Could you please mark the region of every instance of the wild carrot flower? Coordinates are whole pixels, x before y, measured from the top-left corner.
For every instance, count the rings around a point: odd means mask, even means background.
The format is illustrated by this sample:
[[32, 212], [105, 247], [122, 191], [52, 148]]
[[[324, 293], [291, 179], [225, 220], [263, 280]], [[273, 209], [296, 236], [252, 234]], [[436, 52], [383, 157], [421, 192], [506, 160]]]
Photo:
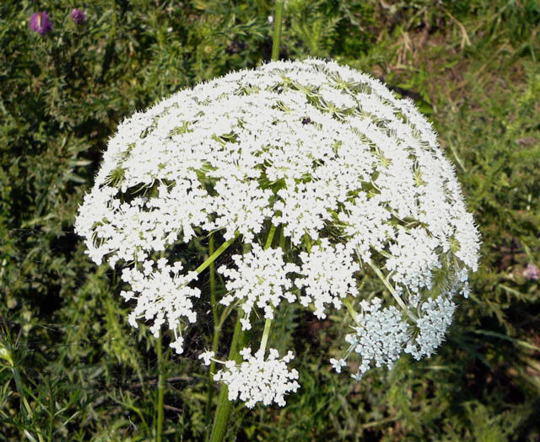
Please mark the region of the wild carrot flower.
[[[175, 263], [172, 248], [219, 230], [226, 244], [241, 240], [246, 246], [243, 254], [234, 255], [230, 264], [218, 266], [227, 291], [217, 302], [241, 312], [243, 329], [249, 329], [256, 317], [275, 318], [284, 303], [295, 303], [321, 318], [338, 312], [347, 326], [343, 353], [330, 361], [338, 372], [346, 368], [348, 358], [358, 358], [360, 369], [351, 375], [358, 380], [371, 367], [391, 366], [405, 352], [418, 359], [431, 355], [443, 341], [460, 296], [468, 295], [468, 273], [477, 269], [480, 237], [466, 206], [452, 165], [445, 159], [432, 127], [409, 100], [396, 97], [382, 83], [364, 74], [332, 62], [311, 59], [300, 62], [273, 62], [252, 70], [243, 70], [177, 93], [122, 122], [108, 147], [93, 189], [84, 199], [76, 221], [76, 231], [85, 238], [89, 256], [98, 264], [105, 260], [112, 266], [124, 265], [123, 280], [129, 287], [122, 295], [136, 305], [129, 322], [145, 320], [156, 334], [164, 326], [175, 335], [173, 346], [179, 354], [184, 344], [182, 330], [201, 319], [194, 312], [201, 293], [195, 286], [205, 267]], [[231, 399], [241, 398], [250, 406], [275, 402], [282, 405], [284, 395], [298, 388], [296, 371], [287, 369], [293, 355], [281, 359], [274, 349], [265, 355], [265, 337], [258, 352], [243, 351], [243, 362], [227, 361], [215, 379], [228, 385]], [[369, 298], [360, 287], [366, 278], [378, 280], [382, 289]], [[215, 355], [205, 351], [200, 357], [208, 365]], [[280, 240], [265, 244], [274, 228]]]
[[252, 408], [259, 402], [269, 406], [274, 402], [281, 406], [285, 405], [284, 396], [290, 392], [295, 392], [299, 387], [297, 380], [300, 374], [294, 369], [288, 370], [287, 363], [293, 359], [292, 351], [280, 360], [278, 351], [270, 348], [268, 359], [264, 358], [263, 352], [259, 351], [253, 356], [249, 348], [245, 348], [239, 352], [244, 360], [239, 365], [229, 360], [224, 364], [224, 368], [218, 371], [214, 377], [216, 381], [224, 382], [227, 386], [229, 400], [239, 399], [245, 402], [248, 408]]
[[240, 300], [245, 316], [242, 320], [243, 329], [247, 330], [251, 328], [249, 317], [254, 306], [263, 311], [266, 318], [273, 319], [275, 310], [283, 299], [293, 303], [296, 299], [291, 290], [293, 285], [291, 279], [288, 275], [298, 271], [298, 267], [294, 264], [285, 262], [281, 248], [263, 250], [259, 245], [255, 244], [250, 252], [243, 255], [236, 255], [232, 257], [236, 268], [231, 269], [223, 266], [217, 270], [227, 278], [226, 287], [229, 294], [223, 297], [220, 302], [225, 305], [229, 305], [236, 300]]
[[52, 30], [52, 23], [49, 18], [48, 12], [36, 12], [30, 17], [29, 24], [30, 29], [40, 34], [40, 35], [44, 35]]

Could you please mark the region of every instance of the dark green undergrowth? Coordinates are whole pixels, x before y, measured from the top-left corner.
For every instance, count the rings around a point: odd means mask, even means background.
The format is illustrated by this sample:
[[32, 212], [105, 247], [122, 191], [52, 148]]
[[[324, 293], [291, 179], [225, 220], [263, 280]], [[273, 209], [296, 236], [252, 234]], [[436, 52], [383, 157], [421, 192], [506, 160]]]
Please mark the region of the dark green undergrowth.
[[[539, 282], [523, 273], [527, 265], [539, 265], [540, 134], [539, 129], [540, 77], [538, 45], [539, 8], [536, 1], [468, 0], [350, 0], [290, 0], [286, 7], [281, 58], [330, 57], [382, 79], [398, 93], [413, 98], [438, 129], [442, 147], [454, 163], [483, 237], [481, 269], [473, 277], [473, 294], [461, 304], [445, 345], [432, 357], [419, 363], [403, 357], [393, 371], [374, 370], [358, 383], [330, 372], [328, 364], [339, 329], [333, 318], [323, 321], [291, 308], [277, 324], [271, 339], [273, 346], [295, 347], [302, 388], [283, 408], [236, 408], [232, 423], [238, 440], [289, 441], [348, 440], [534, 441], [540, 438], [540, 321]], [[72, 228], [76, 209], [92, 182], [109, 137], [122, 119], [177, 90], [237, 69], [256, 66], [271, 57], [271, 2], [100, 0], [90, 2], [2, 0], [0, 10], [0, 440], [133, 441], [152, 440], [155, 416], [156, 342], [144, 327], [134, 331], [127, 324], [128, 305], [121, 303], [119, 275], [90, 262]], [[212, 324], [201, 323], [189, 332], [184, 358], [166, 353], [165, 436], [167, 440], [201, 440], [209, 424], [206, 408], [206, 372], [195, 356], [208, 345]], [[43, 37], [27, 29], [31, 13], [46, 9], [55, 28]], [[73, 6], [87, 11], [87, 23], [78, 27], [68, 17]], [[184, 257], [200, 263], [207, 245], [205, 239]]]

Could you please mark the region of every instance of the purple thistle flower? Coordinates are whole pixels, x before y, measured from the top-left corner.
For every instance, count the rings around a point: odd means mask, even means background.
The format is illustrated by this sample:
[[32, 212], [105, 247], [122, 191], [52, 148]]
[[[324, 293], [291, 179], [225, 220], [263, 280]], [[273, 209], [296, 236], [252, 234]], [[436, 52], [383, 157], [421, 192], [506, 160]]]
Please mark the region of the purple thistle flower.
[[536, 280], [540, 279], [540, 270], [536, 265], [529, 263], [526, 267], [523, 272], [523, 276], [528, 280]]
[[86, 22], [87, 17], [84, 11], [80, 9], [76, 8], [72, 10], [70, 15], [72, 19], [75, 24], [80, 25]]
[[30, 29], [40, 34], [40, 35], [44, 35], [48, 32], [52, 30], [52, 23], [49, 18], [47, 12], [38, 12], [33, 14], [30, 18], [29, 25]]

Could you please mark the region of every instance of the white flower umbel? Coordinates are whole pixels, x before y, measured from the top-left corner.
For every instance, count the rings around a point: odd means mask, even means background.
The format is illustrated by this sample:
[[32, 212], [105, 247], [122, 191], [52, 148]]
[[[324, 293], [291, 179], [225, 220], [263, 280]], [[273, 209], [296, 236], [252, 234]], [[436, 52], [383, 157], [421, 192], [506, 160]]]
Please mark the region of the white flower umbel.
[[341, 307], [341, 300], [348, 295], [355, 293], [355, 281], [353, 275], [355, 271], [359, 270], [353, 259], [353, 250], [341, 244], [333, 246], [326, 240], [321, 240], [321, 244], [313, 246], [309, 253], [303, 252], [300, 255], [302, 266], [299, 273], [303, 275], [295, 280], [296, 286], [300, 289], [304, 289], [304, 294], [300, 296], [300, 301], [303, 306], [313, 305], [315, 309], [314, 314], [321, 319], [326, 317], [325, 310], [330, 306], [337, 308]]
[[269, 405], [275, 402], [279, 406], [285, 406], [284, 396], [291, 392], [296, 392], [300, 385], [297, 383], [298, 373], [295, 369], [289, 370], [286, 364], [294, 358], [292, 352], [280, 359], [278, 351], [270, 348], [268, 358], [264, 359], [263, 352], [259, 351], [252, 356], [250, 348], [244, 348], [240, 353], [244, 361], [238, 364], [234, 361], [226, 361], [224, 367], [215, 374], [214, 379], [226, 384], [228, 388], [228, 396], [231, 401], [239, 399], [245, 402], [248, 408], [252, 408], [258, 403]]
[[270, 216], [273, 212], [268, 207], [268, 200], [272, 192], [268, 189], [262, 190], [255, 181], [244, 182], [230, 179], [228, 180], [220, 180], [216, 185], [216, 191], [218, 195], [215, 199], [215, 208], [217, 215], [214, 225], [216, 229], [225, 228], [224, 238], [228, 240], [234, 237], [237, 231], [243, 235], [247, 242], [251, 242], [255, 234], [260, 233], [264, 220]]
[[361, 359], [358, 372], [352, 376], [358, 381], [371, 366], [379, 367], [386, 366], [390, 368], [400, 356], [406, 343], [409, 339], [408, 324], [403, 318], [403, 313], [393, 306], [381, 308], [382, 301], [376, 297], [371, 303], [361, 302], [362, 312], [355, 317], [356, 324], [354, 328], [355, 332], [347, 335], [345, 339], [350, 345], [350, 351], [357, 353]]
[[230, 294], [223, 297], [220, 302], [225, 305], [229, 305], [236, 300], [241, 303], [241, 307], [245, 313], [242, 323], [243, 329], [247, 330], [251, 328], [249, 317], [254, 305], [264, 311], [264, 317], [268, 319], [274, 319], [274, 310], [284, 298], [289, 302], [295, 302], [295, 296], [289, 291], [292, 287], [292, 280], [287, 275], [298, 271], [298, 267], [293, 263], [285, 263], [282, 248], [269, 248], [265, 250], [260, 246], [255, 244], [250, 252], [243, 255], [234, 255], [232, 258], [237, 268], [221, 267], [217, 270], [227, 278], [226, 287]]
[[456, 304], [445, 296], [440, 296], [435, 299], [430, 299], [420, 304], [419, 311], [421, 316], [416, 320], [417, 334], [414, 340], [410, 341], [404, 351], [410, 353], [414, 358], [418, 360], [425, 356], [430, 357], [440, 345], [444, 339], [446, 332], [452, 321], [452, 318], [456, 308]]
[[295, 183], [287, 180], [287, 187], [278, 192], [278, 200], [273, 207], [278, 214], [274, 216], [273, 221], [276, 225], [282, 224], [286, 225], [284, 231], [286, 235], [291, 237], [292, 242], [297, 245], [300, 244], [302, 236], [306, 234], [315, 240], [319, 238], [319, 232], [325, 225], [325, 221], [329, 220], [331, 216], [330, 210], [334, 209], [337, 204], [337, 200], [332, 204], [332, 196], [325, 192], [321, 182], [301, 183]]
[[[352, 311], [366, 299], [357, 284], [371, 276], [381, 282], [379, 295], [355, 316], [362, 318], [349, 338], [362, 362], [360, 375], [370, 366], [391, 365], [404, 350], [419, 358], [434, 353], [451, 321], [458, 293], [468, 294], [468, 274], [478, 266], [479, 236], [465, 202], [454, 170], [438, 144], [435, 131], [410, 100], [400, 98], [370, 76], [332, 62], [312, 59], [294, 62], [272, 62], [251, 70], [241, 70], [182, 91], [123, 121], [109, 143], [93, 187], [83, 201], [76, 220], [76, 232], [85, 238], [88, 254], [94, 262], [125, 267], [123, 279], [129, 286], [122, 295], [136, 302], [129, 322], [145, 318], [157, 335], [161, 326], [176, 333], [172, 345], [178, 352], [184, 346], [181, 328], [196, 320], [194, 303], [201, 293], [189, 285], [197, 278], [207, 287], [207, 265], [190, 261], [183, 272], [175, 261], [179, 250], [198, 247], [212, 231], [217, 241], [250, 251], [234, 258], [234, 264], [221, 267], [227, 293], [215, 302], [243, 309], [243, 328], [249, 328], [254, 318], [266, 317], [265, 340], [280, 302], [297, 300], [321, 319], [341, 308], [346, 296]], [[260, 249], [271, 224], [275, 226], [276, 241], [282, 248]], [[344, 369], [343, 359], [334, 359], [335, 368]], [[161, 255], [168, 264], [155, 265]]]
[[389, 241], [395, 237], [395, 227], [388, 223], [392, 215], [388, 209], [381, 203], [380, 194], [369, 198], [365, 194], [361, 194], [352, 202], [348, 202], [345, 206], [345, 210], [340, 213], [340, 220], [344, 225], [344, 230], [349, 238], [349, 243], [354, 246], [363, 261], [369, 261], [373, 250], [381, 250], [386, 246]]
[[122, 273], [122, 280], [131, 285], [131, 290], [122, 292], [121, 296], [126, 300], [136, 299], [136, 305], [129, 317], [129, 322], [132, 326], [137, 327], [136, 319], [142, 318], [152, 323], [150, 330], [157, 337], [163, 324], [173, 331], [176, 338], [171, 345], [178, 354], [183, 352], [183, 340], [180, 334], [182, 326], [182, 321], [192, 323], [196, 322], [196, 314], [193, 309], [192, 299], [200, 297], [200, 290], [187, 285], [198, 277], [196, 272], [190, 272], [185, 275], [181, 274], [182, 266], [178, 261], [172, 266], [167, 265], [165, 259], [160, 259], [157, 264], [152, 261], [144, 261], [142, 270], [125, 268]]
[[440, 267], [440, 264], [437, 252], [438, 241], [428, 233], [425, 229], [418, 228], [406, 229], [401, 226], [395, 240], [390, 244], [389, 249], [390, 255], [386, 261], [385, 266], [391, 273], [390, 279], [395, 282], [407, 287], [414, 292], [426, 288], [430, 290], [433, 271]]

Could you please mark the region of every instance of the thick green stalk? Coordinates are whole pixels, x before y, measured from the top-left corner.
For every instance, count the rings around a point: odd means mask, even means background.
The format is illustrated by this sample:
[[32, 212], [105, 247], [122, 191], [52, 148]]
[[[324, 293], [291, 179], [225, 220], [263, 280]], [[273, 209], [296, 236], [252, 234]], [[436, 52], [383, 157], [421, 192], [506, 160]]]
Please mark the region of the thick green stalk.
[[[210, 438], [210, 442], [221, 442], [225, 435], [232, 408], [232, 403], [228, 398], [228, 388], [224, 383], [220, 389], [218, 400], [218, 404], [214, 420], [212, 431]], [[229, 360], [234, 360], [241, 363], [239, 352], [239, 348], [243, 345], [244, 334], [240, 321], [243, 315], [243, 311], [239, 310], [229, 353]], [[271, 246], [276, 230], [275, 226], [271, 225], [264, 247], [267, 249]], [[271, 320], [267, 320], [264, 333], [267, 341], [270, 329]]]
[[[221, 442], [225, 436], [229, 419], [232, 409], [232, 403], [228, 398], [228, 389], [226, 385], [222, 384], [218, 399], [218, 403], [211, 435], [209, 441], [212, 442]], [[243, 341], [244, 333], [241, 324], [242, 312], [240, 311], [236, 322], [233, 336], [229, 353], [229, 360], [233, 360], [240, 362], [239, 348]]]
[[158, 370], [158, 380], [157, 391], [156, 412], [157, 416], [156, 425], [156, 441], [161, 442], [162, 438], [163, 425], [164, 419], [164, 399], [165, 383], [163, 362], [162, 345], [162, 339], [160, 335], [156, 342], [156, 350]]
[[[218, 311], [216, 301], [216, 288], [215, 267], [215, 263], [213, 260], [210, 265], [209, 272], [210, 295], [212, 311], [213, 316], [214, 324], [217, 324], [218, 319]], [[209, 255], [212, 256], [215, 250], [214, 243], [214, 237], [212, 232], [209, 238]]]
[[[219, 340], [221, 328], [221, 323], [219, 323], [219, 319], [218, 306], [216, 298], [216, 286], [215, 267], [215, 263], [212, 262], [209, 269], [210, 299], [214, 325], [212, 345], [211, 351], [215, 354], [218, 350]], [[215, 363], [212, 359], [210, 366], [208, 380], [208, 388], [206, 408], [206, 412], [207, 426], [210, 422], [210, 411], [214, 393], [213, 376], [215, 372]], [[210, 234], [208, 247], [209, 255], [212, 256], [214, 252], [214, 238], [213, 234]]]
[[[214, 334], [213, 339], [212, 350], [214, 353], [217, 352], [219, 340], [219, 334], [221, 327], [216, 296], [216, 275], [215, 262], [212, 262], [209, 269], [210, 299], [212, 311], [214, 327]], [[215, 251], [214, 242], [214, 237], [212, 233], [209, 239], [209, 255], [213, 256]], [[215, 364], [212, 360], [210, 371], [210, 377], [213, 375]]]
[[273, 61], [279, 60], [280, 45], [282, 29], [282, 19], [284, 0], [276, 0], [275, 5], [273, 21], [274, 26], [273, 33], [272, 58]]
[[[264, 354], [270, 333], [272, 323], [272, 319], [267, 318], [265, 322], [260, 348]], [[271, 225], [269, 233], [264, 248], [267, 249], [271, 247], [274, 236], [277, 228], [273, 225]]]

